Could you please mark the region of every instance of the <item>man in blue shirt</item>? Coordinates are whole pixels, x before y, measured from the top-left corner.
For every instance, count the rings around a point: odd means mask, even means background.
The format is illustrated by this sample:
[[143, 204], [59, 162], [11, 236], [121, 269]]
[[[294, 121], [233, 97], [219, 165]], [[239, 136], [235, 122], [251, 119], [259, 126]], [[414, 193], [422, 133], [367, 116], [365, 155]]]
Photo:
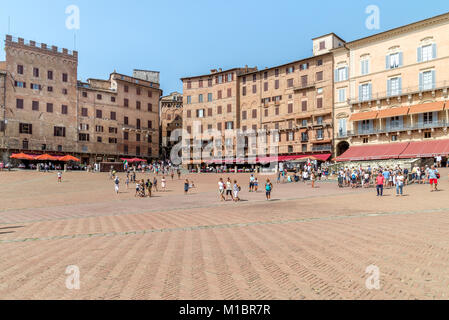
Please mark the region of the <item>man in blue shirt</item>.
[[384, 186], [386, 183], [387, 185], [389, 180], [390, 174], [389, 170], [385, 169], [383, 173], [383, 175], [385, 179]]

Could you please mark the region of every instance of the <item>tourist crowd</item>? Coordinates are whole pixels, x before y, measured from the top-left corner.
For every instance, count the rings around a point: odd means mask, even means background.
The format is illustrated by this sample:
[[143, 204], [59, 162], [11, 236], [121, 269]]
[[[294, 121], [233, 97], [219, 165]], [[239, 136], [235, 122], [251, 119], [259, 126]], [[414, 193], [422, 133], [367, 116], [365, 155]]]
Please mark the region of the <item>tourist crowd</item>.
[[385, 167], [386, 168], [380, 167], [373, 168], [369, 165], [366, 169], [361, 167], [355, 168], [356, 167], [348, 168], [350, 167], [341, 168], [338, 172], [338, 186], [341, 188], [345, 187], [358, 188], [366, 188], [375, 187], [379, 196], [382, 196], [384, 188], [396, 188], [396, 195], [403, 195], [403, 187], [412, 184], [429, 184], [432, 191], [438, 190], [437, 188], [440, 175], [435, 166], [426, 166], [428, 165], [420, 167], [415, 165], [410, 172], [407, 168], [402, 169], [399, 165], [393, 168]]

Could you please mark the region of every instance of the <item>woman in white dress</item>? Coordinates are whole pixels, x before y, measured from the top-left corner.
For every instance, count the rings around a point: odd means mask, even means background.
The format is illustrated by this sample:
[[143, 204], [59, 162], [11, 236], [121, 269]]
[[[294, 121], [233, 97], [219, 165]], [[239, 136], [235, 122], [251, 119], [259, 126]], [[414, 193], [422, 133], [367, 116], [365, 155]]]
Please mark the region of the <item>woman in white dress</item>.
[[161, 180], [161, 186], [163, 191], [167, 190], [166, 189], [166, 180], [164, 175], [163, 178]]

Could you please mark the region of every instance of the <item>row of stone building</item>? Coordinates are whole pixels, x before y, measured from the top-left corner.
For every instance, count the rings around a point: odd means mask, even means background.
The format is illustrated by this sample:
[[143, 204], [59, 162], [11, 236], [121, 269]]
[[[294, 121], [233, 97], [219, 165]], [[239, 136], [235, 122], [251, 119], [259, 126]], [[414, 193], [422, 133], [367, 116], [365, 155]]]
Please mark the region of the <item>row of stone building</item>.
[[5, 42], [6, 61], [0, 62], [0, 150], [2, 158], [6, 160], [11, 153], [20, 152], [35, 154], [49, 153], [53, 155], [64, 155], [69, 154], [77, 156], [85, 163], [120, 161], [120, 158], [139, 157], [147, 159], [159, 158], [160, 132], [159, 101], [162, 95], [159, 82], [159, 72], [139, 70], [134, 70], [132, 77], [114, 72], [106, 80], [90, 79], [85, 82], [78, 81], [77, 75], [78, 61], [78, 52], [25, 40], [7, 35]]
[[[317, 158], [322, 160], [333, 159], [343, 161], [374, 160], [444, 156], [449, 155], [449, 102], [446, 106], [449, 84], [449, 13], [438, 16], [350, 42], [346, 42], [333, 33], [313, 39], [313, 56], [286, 64], [261, 70], [247, 67], [227, 70], [213, 70], [208, 74], [183, 78], [183, 128], [186, 135], [183, 139], [185, 164], [192, 166], [210, 163], [246, 163], [249, 157], [254, 163], [265, 162], [270, 154], [275, 154], [278, 160], [286, 159]], [[231, 131], [239, 131], [244, 140], [243, 151], [238, 148], [239, 135], [232, 135]], [[253, 138], [261, 130], [270, 132], [263, 141]], [[194, 150], [200, 140], [200, 145], [209, 147], [200, 156]]]

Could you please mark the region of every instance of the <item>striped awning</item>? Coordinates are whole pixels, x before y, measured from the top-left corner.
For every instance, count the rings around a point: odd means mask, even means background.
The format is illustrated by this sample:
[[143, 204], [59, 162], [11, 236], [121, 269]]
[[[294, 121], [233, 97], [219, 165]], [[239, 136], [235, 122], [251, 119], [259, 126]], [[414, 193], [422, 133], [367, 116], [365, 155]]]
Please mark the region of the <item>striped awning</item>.
[[371, 111], [369, 112], [365, 112], [353, 114], [350, 119], [350, 121], [359, 121], [368, 120], [377, 119], [378, 115], [378, 112], [376, 111]]
[[445, 102], [443, 101], [439, 101], [441, 102], [435, 102], [423, 104], [420, 104], [412, 106], [410, 108], [409, 114], [418, 114], [422, 113], [439, 111], [443, 111], [445, 107]]
[[378, 116], [379, 119], [386, 118], [394, 117], [399, 116], [403, 116], [408, 115], [410, 107], [399, 107], [397, 108], [392, 108], [379, 111]]

